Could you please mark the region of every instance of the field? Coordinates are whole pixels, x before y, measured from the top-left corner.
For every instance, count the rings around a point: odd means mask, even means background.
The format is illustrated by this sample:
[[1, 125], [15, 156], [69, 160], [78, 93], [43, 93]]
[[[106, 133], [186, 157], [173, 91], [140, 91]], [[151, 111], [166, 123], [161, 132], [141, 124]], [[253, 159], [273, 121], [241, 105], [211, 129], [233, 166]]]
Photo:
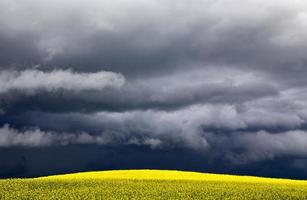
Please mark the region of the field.
[[283, 179], [276, 179], [242, 176], [221, 175], [190, 172], [171, 171], [161, 170], [117, 170], [113, 171], [89, 172], [45, 177], [29, 179], [12, 179], [0, 180], [0, 199], [307, 199], [307, 181], [299, 181]]

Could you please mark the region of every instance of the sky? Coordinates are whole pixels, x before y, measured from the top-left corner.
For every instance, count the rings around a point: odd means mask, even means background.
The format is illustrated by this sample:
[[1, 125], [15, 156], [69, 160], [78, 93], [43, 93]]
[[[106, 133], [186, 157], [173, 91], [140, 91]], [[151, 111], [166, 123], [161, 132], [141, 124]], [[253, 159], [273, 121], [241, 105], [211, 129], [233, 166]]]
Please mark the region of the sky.
[[57, 0], [0, 0], [0, 177], [32, 177], [45, 175], [94, 170], [147, 168], [156, 169], [169, 169], [303, 179], [307, 178], [307, 3], [303, 0], [180, 0], [176, 1], [168, 0], [69, 0], [65, 1]]

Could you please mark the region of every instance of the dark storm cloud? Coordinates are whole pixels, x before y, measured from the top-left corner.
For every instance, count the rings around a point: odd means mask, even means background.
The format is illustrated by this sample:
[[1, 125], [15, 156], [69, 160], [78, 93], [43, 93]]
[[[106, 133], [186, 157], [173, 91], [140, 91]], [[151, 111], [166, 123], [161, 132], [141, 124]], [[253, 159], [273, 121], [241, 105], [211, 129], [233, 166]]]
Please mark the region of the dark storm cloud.
[[3, 162], [0, 163], [0, 177], [33, 177], [52, 174], [70, 173], [74, 172], [119, 169], [166, 169], [189, 170], [205, 172], [233, 174], [251, 175], [305, 179], [307, 178], [307, 174], [305, 168], [307, 164], [307, 160], [303, 158], [280, 158], [273, 160], [262, 161], [255, 163], [250, 163], [246, 165], [234, 166], [221, 160], [222, 157], [213, 156], [209, 157], [200, 153], [183, 148], [179, 149], [170, 149], [166, 151], [162, 149], [152, 149], [145, 146], [140, 146], [124, 145], [115, 147], [111, 146], [83, 145], [72, 145], [68, 146], [29, 148], [22, 147], [4, 148], [0, 148], [0, 156]]
[[[50, 73], [44, 73], [37, 70], [25, 71], [8, 76], [8, 72], [0, 74], [0, 82], [3, 81], [2, 98], [3, 103], [11, 104], [10, 108], [6, 108], [7, 114], [30, 110], [54, 112], [95, 112], [103, 110], [116, 111], [124, 111], [145, 109], [172, 110], [191, 105], [201, 103], [208, 103], [219, 104], [217, 103], [232, 104], [241, 103], [255, 99], [273, 96], [278, 96], [279, 92], [273, 83], [263, 83], [263, 80], [255, 75], [224, 70], [224, 75], [220, 76], [218, 71], [208, 69], [200, 74], [200, 70], [191, 72], [175, 73], [164, 76], [136, 80], [124, 83], [124, 78], [117, 74], [106, 72], [88, 74], [80, 73], [73, 73], [69, 71], [54, 71]], [[8, 93], [9, 90], [15, 90], [15, 92]], [[98, 76], [100, 80], [93, 79]], [[30, 81], [31, 74], [34, 78]], [[45, 84], [41, 83], [44, 78]], [[52, 94], [47, 92], [52, 90]]]
[[42, 62], [43, 55], [35, 45], [34, 40], [35, 42], [35, 37], [34, 37], [30, 34], [13, 35], [9, 34], [9, 35], [1, 32], [1, 29], [0, 32], [0, 49], [1, 53], [0, 58], [0, 69], [5, 69], [9, 67], [20, 68], [25, 68], [25, 64], [27, 66], [35, 65]]
[[[306, 120], [297, 113], [282, 110], [276, 111], [264, 111], [255, 107], [249, 106], [249, 108], [239, 109], [235, 106], [219, 104], [214, 105], [210, 104], [202, 104], [171, 111], [158, 111], [156, 110], [116, 112], [100, 112], [93, 114], [72, 113], [66, 114], [62, 114], [38, 112], [30, 112], [24, 113], [15, 118], [9, 120], [19, 126], [38, 126], [44, 129], [60, 132], [78, 132], [85, 130], [95, 135], [102, 136], [110, 143], [114, 144], [129, 143], [140, 143], [144, 144], [142, 140], [158, 142], [160, 147], [167, 148], [174, 145], [186, 146], [193, 149], [200, 150], [204, 150], [217, 147], [216, 145], [229, 150], [236, 147], [236, 140], [244, 150], [250, 150], [254, 152], [265, 150], [264, 145], [275, 154], [274, 142], [280, 139], [281, 145], [284, 149], [283, 154], [297, 154], [306, 154], [306, 152], [295, 149], [291, 150], [290, 146], [302, 141], [302, 148], [305, 144], [303, 140], [305, 132], [303, 126], [306, 125]], [[257, 148], [256, 141], [260, 144], [262, 140], [265, 140], [262, 147]], [[291, 139], [293, 143], [287, 144], [291, 137], [296, 135], [298, 136]], [[255, 146], [251, 149], [249, 143], [254, 141]], [[292, 131], [290, 130], [302, 129], [304, 131]], [[263, 134], [260, 130], [267, 130]], [[225, 144], [219, 143], [225, 140]], [[229, 141], [229, 146], [226, 141]]]
[[[120, 148], [140, 154], [140, 160], [144, 159], [147, 152], [155, 162], [164, 152], [175, 150], [169, 157], [174, 157], [174, 168], [200, 170], [210, 170], [220, 165], [219, 172], [231, 172], [239, 168], [240, 173], [256, 174], [248, 168], [263, 165], [275, 167], [279, 165], [284, 167], [279, 173], [300, 168], [301, 177], [306, 177], [306, 162], [307, 80], [307, 36], [307, 4], [302, 0], [292, 2], [284, 0], [237, 1], [231, 0], [153, 1], [80, 1], [46, 1], [26, 0], [21, 2], [0, 0], [0, 147], [6, 151], [22, 148], [35, 152], [42, 148], [48, 151], [75, 148], [75, 152], [80, 152], [81, 144], [91, 146], [86, 152], [100, 152], [96, 149], [110, 145], [117, 156]], [[2, 176], [35, 175], [27, 154], [25, 159], [11, 161], [5, 160], [6, 165], [0, 165], [0, 169], [13, 168]], [[70, 167], [71, 171], [96, 169], [118, 168], [118, 162], [108, 165], [98, 158], [97, 162], [84, 159], [79, 160], [83, 167]], [[187, 153], [186, 161], [203, 163], [195, 167], [181, 165], [177, 153], [188, 149], [194, 153]], [[42, 166], [41, 174], [55, 173], [46, 166]], [[156, 168], [173, 168], [169, 165], [163, 165], [164, 159]], [[265, 169], [260, 174], [269, 176], [274, 172]], [[37, 161], [38, 154], [34, 152], [30, 157]], [[140, 166], [156, 167], [139, 161]], [[135, 167], [128, 160], [125, 167]], [[61, 166], [58, 172], [70, 171]], [[144, 153], [143, 147], [151, 150]], [[300, 176], [292, 173], [293, 178]], [[200, 158], [209, 161], [200, 162]]]
[[[201, 65], [214, 64], [239, 67], [260, 70], [286, 71], [290, 72], [299, 71], [298, 67], [305, 64], [306, 45], [304, 32], [306, 28], [304, 24], [305, 16], [304, 12], [306, 7], [304, 2], [291, 3], [286, 1], [248, 1], [239, 3], [230, 1], [222, 1], [214, 2], [205, 0], [204, 1], [169, 3], [171, 2], [154, 1], [150, 2], [139, 1], [114, 3], [109, 1], [93, 1], [89, 3], [78, 1], [64, 3], [57, 1], [51, 4], [45, 1], [38, 3], [34, 0], [21, 3], [4, 1], [2, 7], [2, 16], [1, 24], [6, 33], [19, 33], [21, 38], [23, 33], [31, 34], [36, 38], [34, 45], [47, 55], [44, 60], [52, 66], [71, 67], [84, 71], [96, 71], [102, 68], [116, 72], [120, 71], [132, 75], [136, 74], [161, 73], [172, 68], [184, 67], [189, 63], [199, 62]], [[290, 70], [288, 65], [295, 65]]]

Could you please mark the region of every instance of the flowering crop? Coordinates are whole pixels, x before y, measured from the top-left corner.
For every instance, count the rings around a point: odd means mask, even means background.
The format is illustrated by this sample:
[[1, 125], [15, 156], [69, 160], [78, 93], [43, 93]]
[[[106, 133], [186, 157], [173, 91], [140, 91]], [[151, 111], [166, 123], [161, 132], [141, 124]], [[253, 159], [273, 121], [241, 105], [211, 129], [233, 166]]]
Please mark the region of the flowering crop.
[[299, 181], [283, 179], [276, 179], [242, 176], [221, 175], [190, 172], [171, 171], [161, 170], [114, 170], [116, 171], [92, 172], [80, 173], [29, 179], [12, 179], [0, 180], [0, 199], [307, 199], [307, 181]]

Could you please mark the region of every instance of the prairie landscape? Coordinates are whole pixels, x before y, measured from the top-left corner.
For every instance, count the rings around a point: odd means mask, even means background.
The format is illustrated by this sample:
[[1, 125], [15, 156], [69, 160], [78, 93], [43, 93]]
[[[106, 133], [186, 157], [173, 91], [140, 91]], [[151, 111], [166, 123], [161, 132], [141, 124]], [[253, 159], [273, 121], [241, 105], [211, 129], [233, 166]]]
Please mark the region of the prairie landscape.
[[115, 170], [113, 171], [87, 172], [28, 179], [9, 179], [0, 181], [0, 199], [260, 199], [307, 199], [307, 181], [303, 181], [284, 179], [278, 179], [244, 176], [224, 175], [190, 172], [166, 170]]
[[5, 199], [151, 199], [307, 199], [307, 0], [95, 0], [0, 0], [0, 200]]

